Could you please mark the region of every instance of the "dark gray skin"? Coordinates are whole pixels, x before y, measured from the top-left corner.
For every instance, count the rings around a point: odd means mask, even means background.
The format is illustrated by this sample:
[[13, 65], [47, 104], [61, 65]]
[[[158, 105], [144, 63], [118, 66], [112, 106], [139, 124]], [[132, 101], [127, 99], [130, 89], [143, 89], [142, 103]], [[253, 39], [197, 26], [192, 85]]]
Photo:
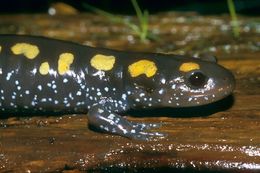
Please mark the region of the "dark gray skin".
[[[172, 107], [187, 107], [198, 106], [211, 103], [219, 100], [230, 94], [234, 90], [235, 81], [231, 72], [220, 66], [215, 62], [214, 58], [206, 58], [206, 60], [189, 58], [183, 56], [145, 53], [122, 52], [107, 49], [95, 48], [79, 45], [74, 43], [39, 37], [8, 35], [0, 35], [0, 42], [1, 49], [0, 54], [0, 81], [0, 109], [3, 111], [19, 112], [25, 110], [38, 113], [46, 111], [51, 112], [78, 113], [87, 113], [88, 121], [89, 125], [98, 130], [131, 138], [144, 140], [148, 140], [155, 137], [161, 138], [165, 136], [158, 132], [148, 132], [145, 130], [159, 126], [155, 124], [134, 123], [127, 120], [118, 114], [126, 111], [130, 109]], [[142, 59], [149, 60], [155, 63], [158, 69], [153, 76], [148, 77], [143, 74], [133, 78], [128, 71], [128, 66], [133, 63]], [[27, 43], [38, 46], [40, 52], [35, 59], [29, 60], [22, 55], [14, 55], [10, 48], [17, 43]], [[90, 65], [90, 61], [96, 54], [100, 54], [108, 56], [112, 55], [116, 57], [116, 61], [112, 69], [108, 71], [97, 70]], [[62, 75], [57, 72], [58, 60], [59, 54], [66, 52], [74, 54], [74, 60], [70, 67], [70, 72]], [[185, 72], [179, 69], [181, 65], [186, 62], [191, 62], [199, 64], [200, 68]], [[44, 61], [48, 61], [50, 65], [50, 69], [48, 75], [43, 75], [39, 73], [39, 67]]]

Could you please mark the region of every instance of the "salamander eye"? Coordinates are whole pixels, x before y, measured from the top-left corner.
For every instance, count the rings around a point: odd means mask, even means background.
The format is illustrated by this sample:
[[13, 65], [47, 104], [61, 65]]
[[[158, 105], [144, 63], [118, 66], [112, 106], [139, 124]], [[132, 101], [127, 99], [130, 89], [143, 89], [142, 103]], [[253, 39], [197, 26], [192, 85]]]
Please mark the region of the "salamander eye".
[[201, 88], [205, 85], [207, 81], [207, 77], [201, 72], [195, 71], [197, 72], [192, 72], [188, 78], [188, 80], [191, 86], [195, 88]]

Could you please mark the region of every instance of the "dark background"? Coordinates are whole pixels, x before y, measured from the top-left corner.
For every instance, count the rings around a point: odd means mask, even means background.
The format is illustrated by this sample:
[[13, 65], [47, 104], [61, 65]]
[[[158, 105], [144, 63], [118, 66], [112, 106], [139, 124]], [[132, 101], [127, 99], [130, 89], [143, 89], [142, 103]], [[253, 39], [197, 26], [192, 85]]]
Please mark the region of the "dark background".
[[[106, 11], [111, 12], [118, 14], [133, 14], [135, 13], [130, 0], [65, 0], [61, 1], [53, 0], [2, 0], [0, 7], [0, 13], [4, 14], [21, 13], [47, 13], [48, 9], [52, 3], [59, 2], [63, 2], [72, 6], [80, 11], [88, 11], [83, 5], [83, 3], [87, 3], [93, 6], [97, 7]], [[228, 13], [227, 0], [137, 0], [142, 9], [147, 9], [150, 13], [154, 13], [164, 11], [195, 11], [201, 14], [219, 14]], [[260, 15], [260, 0], [234, 0], [236, 10], [239, 14], [248, 15]]]

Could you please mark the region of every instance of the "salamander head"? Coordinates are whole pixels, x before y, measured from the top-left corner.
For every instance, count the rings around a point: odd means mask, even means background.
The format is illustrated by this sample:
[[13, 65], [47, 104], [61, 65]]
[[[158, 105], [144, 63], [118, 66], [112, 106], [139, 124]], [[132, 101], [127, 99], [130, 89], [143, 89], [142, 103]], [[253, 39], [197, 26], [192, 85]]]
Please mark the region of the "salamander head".
[[231, 72], [220, 66], [215, 63], [202, 61], [197, 61], [182, 63], [179, 68], [178, 75], [173, 75], [167, 82], [165, 96], [164, 94], [162, 103], [168, 106], [172, 106], [172, 103], [177, 106], [184, 107], [202, 105], [211, 103], [219, 100], [231, 94], [233, 90], [235, 85], [235, 81], [234, 77]]
[[139, 77], [139, 79], [135, 79], [134, 86], [136, 91], [132, 93], [131, 97], [134, 102], [134, 106], [149, 107], [187, 107], [203, 105], [211, 103], [219, 100], [231, 94], [234, 89], [235, 85], [235, 81], [234, 77], [230, 71], [219, 65], [215, 62], [206, 61], [198, 59], [185, 59], [177, 62], [173, 62], [161, 63], [159, 69], [156, 75], [152, 79], [148, 79], [144, 77]]

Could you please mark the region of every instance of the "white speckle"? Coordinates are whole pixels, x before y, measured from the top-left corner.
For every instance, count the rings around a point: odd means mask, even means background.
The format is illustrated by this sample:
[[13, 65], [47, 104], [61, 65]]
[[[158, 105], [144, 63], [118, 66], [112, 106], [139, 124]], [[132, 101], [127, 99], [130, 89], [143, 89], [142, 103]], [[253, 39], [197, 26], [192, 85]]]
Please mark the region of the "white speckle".
[[53, 102], [56, 104], [60, 103], [56, 100]]
[[80, 87], [81, 85], [81, 89], [85, 89], [86, 86], [81, 84]]
[[163, 91], [165, 90], [161, 89], [159, 90], [159, 94], [163, 94]]
[[176, 89], [176, 85], [174, 83], [171, 88], [174, 89]]
[[99, 93], [100, 89], [99, 88], [96, 89]]
[[191, 97], [190, 96], [188, 100], [189, 102], [192, 101], [193, 98]]
[[114, 91], [116, 91], [116, 88], [111, 89]]
[[27, 90], [26, 89], [25, 94], [29, 95], [27, 94], [30, 94], [30, 92], [31, 91]]
[[110, 114], [108, 117], [108, 119], [112, 120], [116, 117], [115, 116], [114, 114]]
[[67, 102], [66, 107], [70, 107], [70, 103], [68, 103]]
[[131, 93], [131, 91], [127, 91], [127, 94], [130, 95]]
[[42, 86], [40, 85], [38, 85], [37, 88], [41, 91], [42, 90]]
[[18, 79], [17, 81], [16, 79], [15, 84], [18, 85], [19, 83]]
[[136, 102], [140, 102], [140, 99], [136, 98], [135, 100]]
[[46, 102], [48, 100], [46, 98], [42, 98], [41, 101], [42, 102]]
[[166, 83], [166, 79], [164, 78], [162, 78], [161, 81], [162, 84], [165, 84]]
[[106, 87], [103, 89], [107, 92], [110, 90], [108, 89], [110, 88]]
[[79, 96], [82, 94], [81, 91], [77, 91], [76, 95]]
[[51, 83], [47, 83], [47, 86], [50, 87], [51, 87]]
[[33, 100], [31, 103], [32, 106], [35, 106], [36, 104]]
[[103, 109], [98, 108], [98, 113], [102, 114], [104, 111]]
[[17, 90], [21, 90], [21, 86], [17, 86]]
[[69, 93], [69, 97], [72, 99], [74, 99], [74, 96], [73, 98], [72, 93]]
[[37, 71], [37, 69], [35, 68], [29, 72], [33, 73], [31, 74], [34, 75], [35, 75]]
[[6, 77], [6, 80], [9, 81], [12, 75], [12, 72], [9, 72]]
[[104, 128], [104, 130], [109, 131], [109, 129], [106, 125]]
[[65, 77], [63, 80], [63, 83], [67, 83], [68, 81], [67, 77], [66, 79]]
[[101, 96], [101, 92], [97, 92], [97, 96]]
[[99, 80], [100, 78], [102, 80], [104, 76], [105, 78], [105, 72], [100, 70], [97, 71], [97, 72], [92, 75], [95, 76], [99, 76]]
[[153, 105], [150, 103], [147, 105], [150, 107]]
[[126, 94], [122, 94], [122, 99], [125, 100], [126, 100], [126, 96], [127, 98]]
[[52, 89], [56, 89], [58, 87], [55, 85], [56, 84], [52, 85]]
[[136, 133], [135, 129], [133, 129], [132, 128], [131, 133]]
[[171, 99], [170, 101], [169, 99], [168, 103], [172, 103]]
[[140, 97], [142, 97], [146, 95], [144, 93], [140, 93]]

